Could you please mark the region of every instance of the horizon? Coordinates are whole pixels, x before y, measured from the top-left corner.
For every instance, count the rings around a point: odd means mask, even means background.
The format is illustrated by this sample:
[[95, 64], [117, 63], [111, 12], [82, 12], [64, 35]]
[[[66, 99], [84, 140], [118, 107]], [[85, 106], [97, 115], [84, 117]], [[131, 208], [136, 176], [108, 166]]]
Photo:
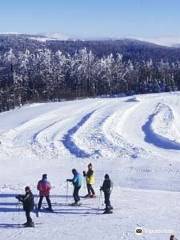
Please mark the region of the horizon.
[[57, 40], [62, 41], [66, 41], [70, 40], [74, 41], [78, 40], [83, 41], [103, 41], [110, 40], [114, 41], [119, 40], [132, 40], [150, 43], [153, 44], [160, 45], [158, 46], [174, 47], [178, 46], [179, 48], [180, 41], [180, 37], [167, 36], [161, 37], [149, 38], [145, 38], [133, 36], [129, 36], [116, 38], [113, 38], [109, 36], [101, 38], [102, 37], [97, 38], [93, 37], [89, 38], [75, 37], [71, 35], [68, 36], [62, 33], [58, 32], [46, 33], [41, 33], [21, 32], [0, 32], [0, 35], [29, 35], [33, 40], [33, 38], [38, 41]]
[[86, 2], [79, 0], [75, 2], [71, 0], [63, 1], [59, 2], [58, 0], [46, 1], [39, 0], [38, 2], [34, 0], [30, 2], [25, 2], [21, 0], [17, 0], [16, 2], [5, 2], [1, 3], [0, 16], [0, 33], [6, 33], [39, 34], [43, 34], [51, 36], [58, 33], [61, 38], [65, 40], [69, 38], [74, 39], [80, 39], [84, 40], [89, 39], [122, 39], [127, 38], [140, 40], [168, 46], [180, 43], [180, 31], [177, 24], [180, 20], [179, 10], [180, 2], [176, 0], [171, 1], [155, 0], [148, 1], [144, 0], [124, 0], [120, 1], [116, 0], [103, 0], [105, 1], [87, 0]]

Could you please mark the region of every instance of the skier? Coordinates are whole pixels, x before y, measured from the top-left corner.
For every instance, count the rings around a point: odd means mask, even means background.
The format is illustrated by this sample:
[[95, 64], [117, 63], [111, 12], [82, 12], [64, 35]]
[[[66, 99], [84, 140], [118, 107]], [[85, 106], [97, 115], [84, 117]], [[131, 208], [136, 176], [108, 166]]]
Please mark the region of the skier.
[[38, 204], [38, 212], [41, 208], [43, 199], [45, 197], [48, 204], [48, 209], [46, 210], [53, 211], [50, 199], [50, 195], [51, 185], [49, 181], [47, 179], [47, 174], [43, 174], [42, 177], [42, 178], [38, 183], [37, 188], [39, 191], [39, 196], [40, 196]]
[[74, 177], [72, 179], [68, 179], [65, 181], [72, 182], [74, 187], [73, 195], [74, 199], [74, 203], [71, 205], [75, 206], [79, 205], [80, 198], [79, 195], [79, 191], [81, 187], [82, 183], [82, 178], [80, 174], [78, 173], [76, 169], [72, 169], [72, 172]]
[[94, 175], [94, 171], [92, 169], [92, 165], [90, 162], [88, 165], [88, 170], [87, 172], [83, 171], [83, 176], [86, 177], [86, 181], [88, 194], [84, 197], [88, 197], [86, 198], [90, 197], [92, 198], [95, 197], [95, 192], [92, 186], [95, 182]]
[[27, 222], [23, 224], [25, 228], [26, 227], [34, 227], [34, 221], [33, 223], [32, 219], [30, 215], [30, 212], [33, 210], [34, 206], [34, 197], [30, 189], [30, 187], [26, 186], [25, 189], [25, 195], [17, 195], [16, 198], [23, 203], [23, 208], [25, 212], [26, 216]]
[[112, 190], [113, 184], [108, 174], [105, 174], [105, 175], [104, 179], [105, 177], [102, 187], [100, 188], [101, 189], [99, 190], [104, 192], [105, 203], [106, 207], [104, 213], [112, 213], [112, 210], [113, 208], [110, 203], [110, 197]]

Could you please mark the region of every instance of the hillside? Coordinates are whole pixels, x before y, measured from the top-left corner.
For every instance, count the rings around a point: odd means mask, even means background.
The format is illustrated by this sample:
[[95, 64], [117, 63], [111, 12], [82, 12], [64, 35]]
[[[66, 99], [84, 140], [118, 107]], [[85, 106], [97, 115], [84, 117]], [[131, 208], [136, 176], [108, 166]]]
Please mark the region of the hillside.
[[[95, 239], [122, 239], [133, 240], [137, 239], [135, 232], [136, 227], [142, 227], [145, 233], [139, 239], [169, 239], [169, 235], [174, 232], [178, 239], [180, 235], [178, 221], [180, 212], [179, 207], [179, 198], [180, 184], [179, 180], [180, 164], [179, 158], [180, 144], [180, 128], [179, 119], [180, 111], [179, 92], [171, 93], [151, 94], [120, 98], [99, 98], [56, 103], [43, 103], [27, 105], [0, 114], [0, 164], [1, 168], [0, 181], [0, 238], [5, 239], [21, 240], [40, 239], [42, 235], [45, 240], [72, 239], [86, 239], [89, 234]], [[52, 195], [52, 202], [55, 213], [42, 212], [40, 218], [33, 216], [36, 226], [34, 230], [19, 228], [16, 224], [24, 222], [24, 213], [17, 208], [14, 195], [23, 192], [26, 185], [30, 185], [34, 193], [37, 194], [36, 185], [42, 173], [47, 173], [53, 186]], [[78, 208], [67, 206], [67, 201], [72, 202], [72, 188], [69, 184], [68, 192], [69, 198], [66, 198], [67, 191], [66, 178], [71, 176], [71, 169], [76, 168], [81, 172], [86, 169], [89, 162], [93, 164], [95, 170], [96, 180], [95, 186], [97, 199], [81, 200], [82, 206]], [[110, 215], [102, 215], [103, 199], [99, 199], [99, 189], [105, 173], [109, 173], [113, 181], [112, 204], [114, 208], [114, 213]], [[81, 190], [81, 196], [86, 194], [85, 183]]]
[[0, 55], [7, 51], [11, 48], [15, 51], [23, 51], [27, 49], [34, 51], [39, 48], [48, 48], [55, 52], [59, 50], [65, 53], [73, 54], [79, 50], [83, 48], [87, 48], [87, 50], [91, 51], [99, 57], [106, 56], [112, 53], [113, 54], [122, 53], [125, 59], [129, 59], [133, 61], [145, 61], [151, 59], [157, 62], [162, 59], [169, 62], [180, 60], [180, 50], [174, 47], [170, 47], [162, 46], [147, 42], [134, 39], [123, 39], [115, 40], [111, 39], [103, 40], [73, 40], [66, 38], [61, 40], [51, 37], [41, 35], [11, 34], [0, 34]]

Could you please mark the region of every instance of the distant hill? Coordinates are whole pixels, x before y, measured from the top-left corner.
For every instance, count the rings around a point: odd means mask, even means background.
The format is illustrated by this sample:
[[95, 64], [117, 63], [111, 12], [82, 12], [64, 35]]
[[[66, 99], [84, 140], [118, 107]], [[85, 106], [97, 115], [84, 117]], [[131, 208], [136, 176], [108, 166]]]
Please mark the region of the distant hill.
[[169, 47], [161, 46], [151, 43], [137, 40], [129, 39], [113, 40], [109, 39], [105, 40], [71, 40], [66, 37], [65, 40], [60, 40], [56, 39], [56, 35], [54, 35], [54, 39], [50, 36], [22, 34], [0, 34], [0, 55], [7, 51], [11, 48], [15, 51], [23, 51], [28, 48], [30, 51], [34, 51], [39, 48], [49, 48], [53, 51], [61, 50], [64, 53], [74, 54], [76, 52], [80, 49], [85, 48], [88, 50], [90, 50], [99, 57], [106, 56], [112, 53], [114, 56], [118, 53], [122, 53], [125, 60], [129, 59], [137, 61], [141, 61], [151, 59], [156, 62], [162, 60], [175, 61], [180, 60], [180, 49], [178, 49], [178, 45], [174, 47]]
[[180, 48], [180, 44], [174, 44], [173, 47], [176, 48]]

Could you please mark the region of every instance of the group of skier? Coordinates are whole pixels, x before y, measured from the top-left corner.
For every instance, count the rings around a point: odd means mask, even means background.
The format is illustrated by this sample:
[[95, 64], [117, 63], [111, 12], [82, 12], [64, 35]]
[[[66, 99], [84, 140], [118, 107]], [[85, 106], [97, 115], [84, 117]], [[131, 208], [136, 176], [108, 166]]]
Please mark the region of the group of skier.
[[[30, 214], [33, 210], [35, 206], [34, 201], [34, 197], [29, 186], [28, 186], [26, 187], [25, 188], [25, 194], [23, 195], [17, 195], [16, 197], [18, 200], [22, 202], [26, 217], [27, 221], [24, 225], [26, 227], [34, 227], [34, 223], [31, 218]], [[47, 174], [43, 174], [42, 179], [38, 182], [37, 187], [38, 192], [39, 190], [39, 200], [36, 211], [39, 212], [41, 208], [43, 199], [45, 196], [48, 206], [47, 211], [53, 212], [50, 196], [51, 185], [49, 181], [47, 179]], [[82, 176], [76, 169], [72, 169], [73, 178], [69, 179], [66, 179], [67, 183], [70, 182], [72, 183], [74, 188], [73, 193], [74, 203], [70, 204], [73, 206], [79, 206], [80, 204], [80, 200], [79, 191], [82, 185], [83, 179], [82, 181]], [[111, 180], [108, 174], [105, 174], [104, 179], [103, 185], [100, 187], [100, 191], [104, 192], [105, 205], [106, 205], [104, 213], [112, 213], [113, 206], [112, 208], [110, 201], [110, 197], [113, 185]], [[85, 177], [86, 181], [87, 190], [88, 194], [83, 197], [88, 198], [94, 198], [96, 197], [95, 192], [93, 186], [95, 182], [95, 180], [93, 168], [91, 163], [89, 164], [88, 165], [88, 171], [83, 171], [83, 176]]]

